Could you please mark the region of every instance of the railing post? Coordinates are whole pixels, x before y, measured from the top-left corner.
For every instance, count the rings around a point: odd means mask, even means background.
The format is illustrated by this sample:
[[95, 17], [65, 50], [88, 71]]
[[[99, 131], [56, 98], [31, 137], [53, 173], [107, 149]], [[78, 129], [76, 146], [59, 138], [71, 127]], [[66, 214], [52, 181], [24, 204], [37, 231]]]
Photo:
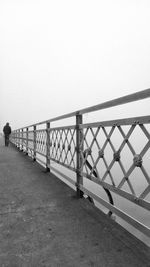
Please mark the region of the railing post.
[[23, 136], [23, 128], [21, 131], [21, 151], [23, 151], [23, 141], [24, 143]]
[[21, 131], [17, 130], [17, 148], [20, 149], [20, 138], [19, 140], [20, 136], [20, 132]]
[[18, 130], [16, 130], [16, 146], [18, 149]]
[[80, 124], [82, 124], [82, 115], [77, 114], [76, 117], [76, 184], [77, 196], [81, 198], [83, 197], [83, 193], [80, 189], [80, 185], [84, 184], [83, 183], [83, 178], [82, 174], [83, 166], [83, 134], [83, 129], [80, 129]]
[[11, 134], [12, 143], [15, 145], [15, 144], [16, 130], [15, 132], [14, 130]]
[[21, 150], [21, 129], [19, 129], [19, 150]]
[[46, 143], [46, 171], [49, 172], [50, 172], [50, 122], [47, 122], [46, 125], [46, 132], [47, 136]]
[[14, 131], [13, 140], [15, 147], [16, 145], [16, 139], [17, 135], [16, 131]]
[[28, 155], [28, 126], [26, 129], [26, 155]]
[[36, 161], [36, 125], [32, 126], [34, 127], [33, 132], [33, 139], [34, 137], [33, 142], [33, 161]]

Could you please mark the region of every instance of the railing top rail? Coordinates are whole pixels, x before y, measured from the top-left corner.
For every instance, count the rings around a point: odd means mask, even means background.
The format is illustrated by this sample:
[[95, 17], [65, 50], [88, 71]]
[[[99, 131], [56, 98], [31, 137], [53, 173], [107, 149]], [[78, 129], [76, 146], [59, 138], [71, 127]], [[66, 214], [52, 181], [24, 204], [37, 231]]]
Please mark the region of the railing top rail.
[[150, 88], [148, 89], [142, 90], [142, 91], [131, 94], [118, 98], [112, 100], [96, 105], [82, 109], [77, 111], [59, 116], [48, 120], [42, 121], [38, 123], [21, 128], [21, 129], [28, 128], [34, 126], [40, 125], [45, 123], [52, 122], [60, 120], [69, 118], [77, 115], [84, 114], [100, 110], [113, 107], [120, 105], [145, 99], [150, 97]]

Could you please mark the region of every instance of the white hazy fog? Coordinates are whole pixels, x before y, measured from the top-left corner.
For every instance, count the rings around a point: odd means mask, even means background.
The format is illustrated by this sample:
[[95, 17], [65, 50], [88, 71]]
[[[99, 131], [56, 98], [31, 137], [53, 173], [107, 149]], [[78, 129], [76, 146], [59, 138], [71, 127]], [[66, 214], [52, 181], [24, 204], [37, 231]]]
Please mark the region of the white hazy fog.
[[[13, 129], [28, 125], [93, 105], [115, 98], [138, 91], [150, 88], [150, 1], [142, 0], [110, 0], [104, 1], [96, 0], [92, 1], [86, 0], [78, 0], [74, 1], [68, 0], [52, 0], [0, 0], [0, 128], [1, 132], [4, 124], [9, 121]], [[140, 105], [140, 112], [149, 115], [149, 102], [147, 101]], [[138, 104], [135, 109], [139, 111]]]

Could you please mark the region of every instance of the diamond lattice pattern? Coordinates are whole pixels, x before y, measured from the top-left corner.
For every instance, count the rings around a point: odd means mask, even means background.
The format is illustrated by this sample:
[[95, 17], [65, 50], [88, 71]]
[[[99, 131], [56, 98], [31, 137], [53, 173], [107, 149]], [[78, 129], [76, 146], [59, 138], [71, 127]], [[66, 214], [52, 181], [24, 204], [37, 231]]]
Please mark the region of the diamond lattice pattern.
[[[128, 192], [136, 197], [146, 198], [150, 192], [150, 180], [148, 168], [149, 168], [150, 144], [150, 138], [149, 129], [142, 124], [138, 124], [134, 123], [134, 124], [126, 126], [127, 125], [116, 125], [104, 127], [105, 126], [89, 127], [83, 128], [83, 144], [84, 148], [83, 159], [83, 171], [84, 175], [88, 177], [92, 176], [117, 188]], [[91, 168], [89, 168], [87, 163], [90, 163]]]
[[75, 169], [76, 167], [76, 138], [75, 129], [69, 128], [63, 128], [61, 129], [51, 129], [50, 134], [50, 147], [51, 145], [50, 154], [50, 158], [61, 164], [66, 166], [67, 167]]

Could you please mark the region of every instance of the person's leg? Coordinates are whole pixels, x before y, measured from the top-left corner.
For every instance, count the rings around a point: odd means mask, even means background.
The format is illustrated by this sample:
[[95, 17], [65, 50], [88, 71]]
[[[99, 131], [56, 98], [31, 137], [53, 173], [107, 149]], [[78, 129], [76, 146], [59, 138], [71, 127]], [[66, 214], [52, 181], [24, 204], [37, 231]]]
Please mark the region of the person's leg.
[[9, 134], [7, 137], [7, 146], [9, 146]]
[[5, 137], [5, 146], [7, 146], [6, 134]]
[[7, 134], [5, 137], [5, 146], [8, 146], [9, 142], [9, 136]]

